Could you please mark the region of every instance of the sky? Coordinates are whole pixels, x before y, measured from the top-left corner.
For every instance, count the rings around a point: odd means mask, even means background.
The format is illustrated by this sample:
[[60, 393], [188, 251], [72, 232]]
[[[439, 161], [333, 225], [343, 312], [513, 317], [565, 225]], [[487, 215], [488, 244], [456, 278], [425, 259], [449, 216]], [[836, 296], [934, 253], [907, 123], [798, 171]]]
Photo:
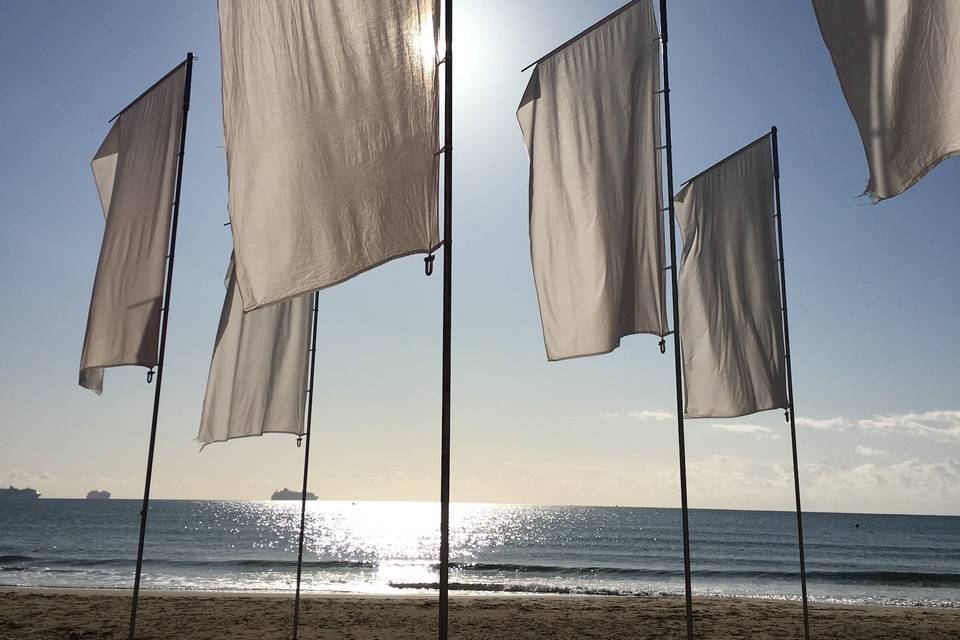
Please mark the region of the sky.
[[[195, 440], [229, 255], [216, 3], [212, 0], [0, 3], [0, 69], [5, 85], [0, 114], [4, 128], [0, 180], [0, 484], [30, 485], [49, 497], [79, 497], [95, 487], [128, 499], [141, 496], [153, 395], [142, 368], [109, 369], [102, 397], [77, 386], [78, 363], [104, 222], [89, 165], [115, 113], [193, 50], [196, 55], [176, 264], [152, 495], [156, 498], [265, 499], [277, 488], [299, 486], [303, 453], [292, 436], [277, 434], [209, 446], [201, 452]], [[812, 511], [960, 514], [960, 250], [960, 220], [954, 190], [960, 182], [960, 159], [946, 161], [906, 193], [874, 207], [859, 198], [868, 176], [863, 148], [808, 2], [675, 0], [670, 3], [670, 62], [675, 175], [677, 184], [777, 125], [779, 131], [787, 279], [804, 509]], [[629, 336], [613, 354], [556, 363], [546, 362], [530, 263], [527, 224], [528, 163], [514, 113], [530, 73], [520, 69], [618, 7], [617, 1], [455, 0], [455, 96], [452, 499], [457, 501], [674, 507], [679, 505], [673, 358], [659, 353], [655, 336]], [[421, 256], [391, 262], [321, 294], [316, 394], [310, 489], [324, 499], [436, 500], [439, 495], [441, 260], [432, 278], [424, 277]], [[690, 507], [791, 510], [793, 505], [789, 428], [780, 410], [733, 420], [687, 420], [686, 433]]]

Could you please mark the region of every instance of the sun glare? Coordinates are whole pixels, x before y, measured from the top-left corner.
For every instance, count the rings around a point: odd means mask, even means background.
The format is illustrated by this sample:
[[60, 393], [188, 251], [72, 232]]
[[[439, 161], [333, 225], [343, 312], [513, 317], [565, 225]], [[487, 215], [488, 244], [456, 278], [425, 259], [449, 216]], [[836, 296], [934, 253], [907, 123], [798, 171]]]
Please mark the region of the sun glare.
[[417, 45], [424, 64], [430, 65], [435, 64], [437, 60], [438, 44], [435, 38], [432, 24], [426, 23], [419, 31], [417, 38]]

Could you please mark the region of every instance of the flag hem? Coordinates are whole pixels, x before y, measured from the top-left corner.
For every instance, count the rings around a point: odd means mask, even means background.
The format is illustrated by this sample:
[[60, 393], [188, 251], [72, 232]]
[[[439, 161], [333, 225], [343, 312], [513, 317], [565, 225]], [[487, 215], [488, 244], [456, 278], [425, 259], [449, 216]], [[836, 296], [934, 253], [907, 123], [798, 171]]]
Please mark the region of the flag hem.
[[[244, 295], [243, 286], [239, 287], [244, 313], [249, 312], [304, 295], [323, 290], [336, 286], [394, 260], [420, 254], [433, 254], [445, 244], [446, 240], [440, 240], [428, 248], [402, 252], [388, 257], [378, 262], [369, 265], [360, 270], [335, 281], [330, 282], [317, 288], [293, 292], [282, 297], [248, 305]], [[238, 284], [242, 284], [238, 276]]]
[[296, 432], [271, 429], [256, 433], [233, 436], [227, 438], [214, 440], [207, 442], [202, 441], [199, 437], [195, 437], [194, 441], [201, 443], [201, 447], [198, 453], [202, 452], [205, 447], [212, 444], [225, 443], [234, 440], [255, 437], [261, 437], [268, 434], [275, 434], [296, 436], [298, 438], [306, 436], [306, 429], [300, 432]]

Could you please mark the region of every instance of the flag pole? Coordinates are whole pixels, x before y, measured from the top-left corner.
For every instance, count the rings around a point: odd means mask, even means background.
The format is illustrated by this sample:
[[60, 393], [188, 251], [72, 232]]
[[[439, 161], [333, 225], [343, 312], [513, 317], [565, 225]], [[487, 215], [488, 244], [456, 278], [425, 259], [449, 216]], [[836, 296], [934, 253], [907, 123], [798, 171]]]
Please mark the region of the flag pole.
[[795, 409], [786, 293], [781, 201], [777, 128], [773, 126], [771, 130], [774, 171], [775, 201], [775, 216], [777, 223], [778, 245], [778, 261], [780, 273], [780, 288], [783, 323], [788, 399], [788, 414], [790, 425], [798, 539], [803, 611], [804, 639], [809, 640], [809, 623], [808, 600], [802, 516], [795, 417]]
[[450, 477], [451, 354], [452, 278], [452, 171], [453, 151], [452, 147], [453, 111], [452, 37], [453, 31], [452, 10], [453, 0], [444, 0], [444, 34], [445, 38], [444, 71], [444, 132], [443, 217], [444, 223], [442, 339], [442, 395], [441, 418], [441, 472], [440, 493], [441, 509], [440, 526], [439, 607], [438, 636], [440, 640], [448, 640], [449, 583], [449, 523]]
[[693, 640], [693, 621], [691, 573], [686, 468], [681, 352], [679, 325], [678, 274], [676, 243], [674, 193], [672, 155], [672, 145], [668, 51], [667, 4], [666, 0], [660, 0], [661, 36], [663, 79], [662, 91], [664, 107], [666, 166], [668, 193], [669, 228], [671, 265], [669, 269], [671, 274], [675, 372], [681, 503], [686, 621], [686, 633], [688, 640]]
[[293, 634], [293, 639], [297, 640], [298, 634], [301, 584], [305, 523], [305, 517], [312, 421], [317, 339], [319, 291], [313, 293], [312, 326], [312, 334], [310, 352], [310, 358], [309, 383], [307, 391], [307, 405], [303, 478], [301, 497], [301, 504], [296, 585], [294, 609]]
[[139, 597], [145, 536], [149, 503], [161, 391], [164, 367], [164, 360], [172, 286], [183, 169], [184, 155], [194, 55], [188, 51], [186, 62], [184, 95], [176, 178], [171, 227], [171, 232], [162, 310], [163, 315], [160, 333], [160, 339], [156, 371], [156, 381], [143, 496], [135, 577], [128, 635], [129, 640], [133, 640], [135, 631]]

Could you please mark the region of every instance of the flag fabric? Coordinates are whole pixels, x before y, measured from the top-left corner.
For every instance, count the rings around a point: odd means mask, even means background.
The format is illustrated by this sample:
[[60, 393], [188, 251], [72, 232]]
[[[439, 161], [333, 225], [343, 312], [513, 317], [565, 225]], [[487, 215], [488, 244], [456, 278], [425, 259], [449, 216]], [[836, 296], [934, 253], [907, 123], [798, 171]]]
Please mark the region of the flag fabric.
[[183, 63], [120, 114], [93, 159], [92, 170], [106, 221], [89, 311], [80, 365], [79, 384], [101, 394], [104, 368], [125, 365], [156, 366], [158, 357], [160, 317], [170, 230], [184, 102], [186, 63]]
[[858, 127], [868, 161], [870, 175], [867, 191], [876, 202], [902, 193], [944, 160], [960, 153], [960, 3], [955, 0], [814, 0], [813, 4], [823, 38], [830, 53], [846, 100]]
[[535, 66], [517, 113], [529, 159], [529, 225], [531, 255], [548, 361], [606, 353], [616, 349], [624, 336], [639, 333], [665, 335], [662, 199], [660, 175], [659, 72], [658, 30], [650, 0], [634, 4]]
[[238, 287], [233, 257], [225, 279], [226, 292], [209, 373], [198, 438], [204, 445], [236, 438], [279, 432], [302, 435], [304, 431], [304, 413], [308, 380], [312, 294], [306, 294], [252, 311], [244, 313]]
[[439, 245], [437, 205], [439, 155], [436, 41], [438, 34], [439, 3], [435, 0], [380, 0], [374, 3], [345, 0], [265, 2], [219, 1], [224, 123], [229, 183], [229, 206], [240, 291], [246, 311], [330, 286], [397, 257], [434, 251]]
[[676, 215], [684, 240], [679, 280], [680, 332], [684, 367], [685, 415], [689, 417], [737, 417], [769, 409], [787, 407], [784, 352], [778, 257], [775, 232], [772, 139], [768, 134], [687, 183], [675, 198]]

